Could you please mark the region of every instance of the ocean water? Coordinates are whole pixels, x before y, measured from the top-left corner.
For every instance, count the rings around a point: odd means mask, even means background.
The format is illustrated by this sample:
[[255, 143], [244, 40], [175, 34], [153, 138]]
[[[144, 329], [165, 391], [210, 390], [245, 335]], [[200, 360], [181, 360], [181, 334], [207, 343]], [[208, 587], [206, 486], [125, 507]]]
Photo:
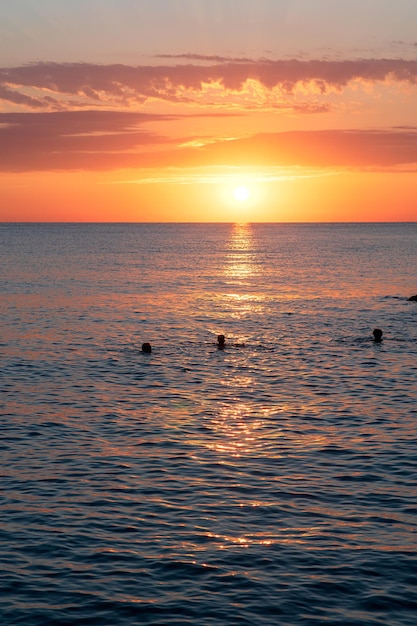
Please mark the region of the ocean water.
[[[406, 299], [417, 292], [417, 224], [282, 225], [278, 224], [1, 224], [0, 231], [1, 336], [1, 410], [0, 624], [29, 626], [94, 624], [112, 626], [136, 624], [218, 626], [251, 625], [414, 626], [417, 622], [417, 304]], [[385, 331], [381, 344], [371, 340], [375, 326]], [[217, 334], [226, 335], [226, 349], [216, 348]], [[152, 354], [140, 352], [144, 341], [152, 343]]]

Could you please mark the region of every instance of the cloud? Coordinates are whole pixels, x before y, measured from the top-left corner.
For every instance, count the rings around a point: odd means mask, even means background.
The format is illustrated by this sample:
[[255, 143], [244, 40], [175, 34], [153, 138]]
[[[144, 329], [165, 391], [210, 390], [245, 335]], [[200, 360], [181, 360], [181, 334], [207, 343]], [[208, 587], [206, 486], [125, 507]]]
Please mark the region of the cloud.
[[156, 58], [169, 59], [183, 59], [189, 61], [199, 61], [207, 63], [228, 63], [232, 62], [241, 63], [254, 63], [253, 59], [246, 57], [235, 57], [216, 55], [207, 55], [192, 53], [183, 53], [181, 54], [160, 54], [156, 55]]
[[[185, 167], [208, 166], [206, 165], [253, 167], [288, 167], [292, 166], [367, 169], [397, 169], [417, 165], [417, 127], [404, 130], [391, 129], [387, 130], [345, 130], [299, 131], [259, 134], [236, 140], [212, 143], [199, 147], [190, 147], [176, 153], [175, 162]], [[165, 166], [174, 163], [172, 152], [169, 159], [165, 153]]]
[[[174, 65], [137, 66], [117, 65], [100, 65], [85, 63], [40, 63], [11, 68], [0, 68], [0, 99], [34, 108], [52, 108], [51, 98], [58, 98], [62, 107], [68, 98], [79, 97], [80, 105], [127, 106], [156, 99], [172, 103], [206, 104], [200, 97], [207, 89], [207, 85], [216, 85], [225, 91], [242, 92], [249, 81], [254, 81], [267, 91], [278, 89], [287, 94], [293, 94], [297, 87], [310, 85], [323, 94], [335, 89], [340, 90], [354, 81], [361, 81], [375, 83], [389, 80], [417, 84], [417, 61], [396, 59], [329, 60], [270, 60], [266, 59], [252, 60], [187, 54], [173, 56], [163, 55], [169, 59], [182, 58], [191, 62]], [[267, 98], [266, 105], [271, 105]]]
[[12, 172], [60, 170], [65, 171], [81, 170], [100, 171], [129, 168], [148, 170], [152, 168], [194, 168], [212, 166], [241, 167], [286, 167], [291, 166], [314, 167], [379, 168], [403, 168], [417, 164], [417, 127], [406, 126], [385, 130], [345, 130], [299, 131], [257, 134], [240, 139], [208, 137], [204, 139], [191, 137], [174, 140], [147, 129], [150, 124], [176, 121], [180, 116], [157, 115], [123, 112], [89, 110], [85, 111], [38, 113], [0, 113], [0, 144], [8, 147], [0, 152], [0, 170]]
[[297, 131], [267, 134], [260, 134], [233, 142], [227, 142], [222, 150], [222, 159], [233, 159], [236, 163], [239, 159], [242, 164], [246, 162], [285, 166], [343, 167], [354, 168], [384, 168], [417, 163], [417, 128], [410, 128], [406, 130], [389, 129], [385, 130], [341, 130]]
[[18, 90], [12, 90], [0, 84], [0, 100], [10, 102], [14, 104], [23, 105], [31, 109], [44, 108], [46, 104], [40, 100], [36, 98], [31, 97], [19, 92]]
[[143, 114], [137, 113], [89, 110], [91, 111], [73, 111], [33, 113], [0, 113], [0, 143], [8, 148], [0, 152], [0, 168], [5, 171], [56, 170], [86, 169], [97, 170], [114, 168], [132, 162], [135, 156], [130, 154], [146, 147], [170, 144], [170, 140], [163, 136], [144, 130], [143, 124], [156, 121], [160, 122], [174, 120], [174, 116]]
[[314, 169], [298, 168], [294, 167], [288, 168], [279, 167], [259, 168], [250, 167], [245, 170], [241, 168], [217, 168], [213, 167], [207, 171], [207, 168], [200, 170], [196, 168], [186, 174], [184, 170], [176, 168], [169, 169], [165, 172], [134, 179], [125, 179], [109, 181], [103, 184], [115, 185], [134, 184], [142, 185], [155, 184], [193, 185], [197, 184], [204, 185], [216, 185], [224, 183], [226, 179], [233, 184], [241, 184], [242, 179], [255, 183], [266, 183], [315, 178], [339, 174], [338, 170], [333, 172]]

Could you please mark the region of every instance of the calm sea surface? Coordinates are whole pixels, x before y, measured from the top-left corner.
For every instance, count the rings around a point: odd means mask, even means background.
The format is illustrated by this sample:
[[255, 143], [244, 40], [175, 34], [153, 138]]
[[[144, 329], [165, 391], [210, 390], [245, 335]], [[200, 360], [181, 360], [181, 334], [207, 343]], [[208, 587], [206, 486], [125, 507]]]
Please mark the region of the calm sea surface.
[[[2, 625], [132, 625], [255, 626], [260, 625], [415, 626], [417, 619], [417, 303], [406, 300], [417, 292], [417, 224], [332, 225], [4, 224], [0, 226], [1, 338], [1, 414], [0, 621]], [[385, 331], [382, 344], [371, 341], [375, 326]], [[227, 347], [220, 351], [215, 344], [218, 333], [226, 334]], [[152, 343], [152, 355], [140, 352], [144, 341]]]

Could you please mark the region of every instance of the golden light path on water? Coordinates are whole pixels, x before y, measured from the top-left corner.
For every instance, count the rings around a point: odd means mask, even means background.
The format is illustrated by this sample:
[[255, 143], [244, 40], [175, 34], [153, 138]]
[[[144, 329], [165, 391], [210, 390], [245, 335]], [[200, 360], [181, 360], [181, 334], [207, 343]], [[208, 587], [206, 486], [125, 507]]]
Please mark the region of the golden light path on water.
[[[216, 454], [219, 463], [232, 468], [246, 457], [248, 461], [255, 456], [272, 457], [275, 461], [282, 460], [287, 450], [300, 451], [305, 445], [311, 450], [326, 446], [331, 438], [334, 442], [334, 431], [329, 437], [317, 431], [304, 433], [292, 431], [288, 424], [288, 414], [306, 409], [301, 399], [290, 402], [286, 399], [274, 398], [272, 402], [260, 406], [256, 397], [259, 384], [259, 372], [247, 354], [246, 337], [234, 334], [230, 339], [232, 349], [222, 351], [222, 356], [227, 366], [219, 383], [219, 388], [224, 390], [224, 400], [216, 403], [215, 408], [207, 402], [207, 412], [206, 427], [210, 434], [201, 444]], [[261, 319], [268, 303], [268, 296], [261, 290], [256, 288], [258, 280], [262, 281], [257, 241], [250, 223], [235, 223], [232, 228], [224, 263], [223, 272], [226, 282], [233, 290], [222, 295], [233, 319], [242, 322], [246, 319]], [[227, 533], [207, 532], [207, 538], [215, 542], [220, 550], [229, 550], [237, 547], [246, 548], [255, 545], [267, 547], [279, 544], [302, 544], [320, 535], [320, 528], [307, 523], [295, 528], [286, 527], [256, 531], [252, 529], [238, 535]], [[278, 505], [274, 498], [261, 493], [245, 495], [245, 485], [237, 476], [235, 486], [237, 493], [233, 505], [242, 510], [269, 510]], [[276, 490], [296, 488], [308, 482], [307, 477], [301, 472], [290, 476], [276, 476]], [[276, 376], [275, 372], [263, 371], [268, 376]]]
[[250, 224], [234, 224], [229, 243], [229, 250], [225, 262], [224, 271], [225, 277], [229, 280], [231, 284], [239, 285], [243, 284], [243, 281], [253, 277], [256, 272], [256, 252], [254, 248], [253, 235]]
[[[225, 296], [229, 299], [230, 308], [233, 312], [231, 317], [240, 318], [261, 314], [263, 309], [263, 297], [259, 294], [245, 293], [247, 286], [252, 285], [253, 279], [257, 271], [256, 252], [251, 224], [233, 224], [224, 267], [224, 274], [227, 282], [237, 288], [237, 292], [229, 293]], [[262, 437], [265, 416], [269, 417], [270, 409], [264, 408], [253, 420], [253, 406], [237, 398], [232, 404], [225, 404], [221, 406], [216, 419], [213, 423], [213, 429], [218, 435], [216, 449], [220, 452], [236, 456], [249, 452], [259, 445], [258, 437]], [[252, 374], [242, 370], [241, 374], [236, 372], [231, 376], [224, 377], [223, 385], [231, 389], [246, 389], [254, 386], [255, 382]], [[242, 358], [245, 353], [238, 349], [245, 343], [237, 343], [237, 350], [231, 353], [233, 359]]]

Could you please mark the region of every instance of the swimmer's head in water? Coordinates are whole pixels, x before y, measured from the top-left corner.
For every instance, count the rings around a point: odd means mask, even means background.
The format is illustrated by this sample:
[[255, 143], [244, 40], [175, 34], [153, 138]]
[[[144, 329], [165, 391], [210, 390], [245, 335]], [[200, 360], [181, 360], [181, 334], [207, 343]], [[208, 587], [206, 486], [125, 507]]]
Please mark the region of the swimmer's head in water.
[[381, 329], [377, 328], [373, 330], [373, 332], [374, 340], [378, 342], [382, 340], [383, 331]]
[[147, 353], [151, 353], [152, 351], [151, 344], [148, 342], [146, 342], [142, 344], [142, 352]]
[[225, 336], [221, 334], [217, 336], [218, 345], [220, 346], [224, 346], [225, 344]]

